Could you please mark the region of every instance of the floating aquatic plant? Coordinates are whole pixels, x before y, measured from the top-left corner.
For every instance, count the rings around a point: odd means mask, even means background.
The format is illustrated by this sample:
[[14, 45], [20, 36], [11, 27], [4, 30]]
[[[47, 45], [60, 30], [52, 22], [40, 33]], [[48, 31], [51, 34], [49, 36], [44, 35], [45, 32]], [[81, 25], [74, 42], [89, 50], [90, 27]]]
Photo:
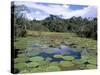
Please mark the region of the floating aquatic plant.
[[31, 52], [30, 50], [27, 50], [27, 51], [26, 55], [29, 56], [33, 56], [37, 55], [42, 52], [42, 48], [32, 48]]
[[36, 56], [29, 59], [31, 60], [29, 61], [40, 62], [44, 60], [44, 58], [39, 56]]
[[92, 64], [89, 64], [85, 66], [87, 67], [85, 68], [90, 69], [96, 69], [97, 67], [97, 66]]
[[57, 66], [50, 66], [46, 68], [47, 73], [49, 71], [60, 71], [61, 69]]
[[23, 70], [19, 72], [21, 73], [21, 74], [30, 72], [27, 70]]
[[68, 61], [61, 61], [60, 64], [60, 66], [65, 67], [71, 67], [75, 65], [71, 62], [69, 61]]
[[33, 73], [38, 72], [45, 72], [45, 68], [39, 67], [37, 68], [33, 68], [28, 72], [32, 73], [35, 72]]
[[23, 63], [28, 59], [24, 57], [20, 58], [21, 57], [14, 59], [14, 63]]
[[51, 63], [49, 62], [53, 59], [49, 57], [47, 57], [46, 59], [45, 57], [45, 62], [47, 63]]
[[76, 59], [72, 56], [63, 56], [62, 58], [65, 60], [73, 60]]
[[36, 62], [30, 62], [32, 63], [28, 63], [27, 66], [27, 67], [31, 68], [35, 68], [39, 66], [40, 64]]
[[26, 63], [16, 63], [18, 64], [14, 64], [14, 67], [18, 69], [19, 71], [24, 70], [28, 67], [27, 66]]
[[52, 62], [48, 65], [51, 66], [58, 66], [59, 64], [59, 62]]
[[84, 55], [80, 57], [82, 58], [79, 60], [81, 63], [89, 62], [88, 61], [90, 58], [90, 56]]
[[63, 56], [59, 54], [52, 56], [55, 58], [62, 58]]
[[18, 57], [25, 57], [25, 54], [21, 53], [23, 54], [18, 54]]
[[87, 61], [91, 64], [92, 64], [96, 65], [97, 63], [97, 59], [96, 58], [92, 58]]

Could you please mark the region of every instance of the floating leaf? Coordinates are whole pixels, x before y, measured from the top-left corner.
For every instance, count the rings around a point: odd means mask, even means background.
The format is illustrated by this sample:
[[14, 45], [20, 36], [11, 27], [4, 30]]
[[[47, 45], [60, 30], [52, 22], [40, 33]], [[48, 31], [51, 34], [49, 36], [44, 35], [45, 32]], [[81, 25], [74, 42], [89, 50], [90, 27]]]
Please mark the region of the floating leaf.
[[27, 66], [26, 63], [16, 63], [18, 64], [14, 64], [14, 67], [18, 69], [20, 70], [18, 71], [25, 70]]
[[18, 54], [18, 57], [25, 57], [25, 54]]
[[32, 68], [38, 67], [40, 64], [36, 62], [30, 62], [32, 63], [28, 63], [27, 66], [27, 67]]
[[21, 57], [14, 59], [14, 63], [23, 63], [28, 59], [24, 57], [20, 58]]
[[65, 60], [73, 60], [76, 59], [72, 56], [63, 56], [62, 58]]
[[62, 58], [63, 56], [59, 54], [52, 56], [55, 58]]
[[92, 58], [87, 61], [91, 64], [92, 64], [96, 65], [97, 63], [97, 62], [96, 58]]
[[59, 64], [59, 62], [52, 62], [48, 65], [53, 66], [58, 66]]
[[92, 64], [88, 64], [86, 67], [88, 68], [86, 69], [96, 69], [97, 67], [97, 66]]
[[39, 56], [36, 56], [31, 58], [30, 57], [30, 61], [39, 62], [44, 60], [44, 58]]
[[50, 66], [46, 68], [46, 71], [60, 71], [61, 69], [57, 66]]
[[75, 65], [71, 62], [69, 61], [68, 61], [61, 61], [60, 64], [60, 66], [65, 67], [71, 67]]

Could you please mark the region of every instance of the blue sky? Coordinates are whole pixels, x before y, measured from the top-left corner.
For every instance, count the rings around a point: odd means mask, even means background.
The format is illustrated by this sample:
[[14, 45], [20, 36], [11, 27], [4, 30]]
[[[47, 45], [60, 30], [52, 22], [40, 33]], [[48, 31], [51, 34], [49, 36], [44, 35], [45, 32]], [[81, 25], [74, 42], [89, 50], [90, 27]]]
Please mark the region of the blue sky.
[[14, 5], [24, 5], [28, 7], [30, 11], [29, 13], [26, 13], [27, 18], [31, 19], [32, 20], [33, 19], [42, 20], [49, 16], [50, 14], [55, 15], [62, 16], [62, 18], [66, 19], [70, 18], [74, 16], [79, 17], [80, 16], [84, 18], [92, 17], [92, 18], [97, 16], [97, 8], [93, 6], [82, 5], [78, 5], [66, 4], [59, 4], [45, 3], [38, 3], [34, 2], [36, 3], [32, 2], [24, 2], [18, 1], [14, 3], [16, 4]]

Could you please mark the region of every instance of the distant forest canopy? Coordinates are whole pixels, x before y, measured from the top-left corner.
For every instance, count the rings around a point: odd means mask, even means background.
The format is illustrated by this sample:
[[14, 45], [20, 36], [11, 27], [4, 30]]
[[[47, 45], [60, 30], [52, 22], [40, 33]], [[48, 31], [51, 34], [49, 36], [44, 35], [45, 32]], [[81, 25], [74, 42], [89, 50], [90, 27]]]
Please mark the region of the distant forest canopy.
[[60, 16], [57, 16], [50, 14], [51, 15], [43, 20], [35, 20], [37, 19], [32, 20], [28, 20], [26, 16], [24, 15], [26, 15], [25, 12], [30, 12], [28, 8], [25, 6], [24, 5], [20, 6], [15, 6], [13, 3], [11, 6], [11, 21], [13, 26], [14, 24], [14, 36], [17, 37], [23, 37], [27, 36], [27, 32], [26, 30], [40, 31], [44, 31], [57, 32], [71, 32], [75, 33], [79, 36], [82, 37], [91, 38], [97, 40], [97, 17], [91, 19], [87, 18], [77, 17], [73, 16], [72, 18], [66, 19], [60, 18]]

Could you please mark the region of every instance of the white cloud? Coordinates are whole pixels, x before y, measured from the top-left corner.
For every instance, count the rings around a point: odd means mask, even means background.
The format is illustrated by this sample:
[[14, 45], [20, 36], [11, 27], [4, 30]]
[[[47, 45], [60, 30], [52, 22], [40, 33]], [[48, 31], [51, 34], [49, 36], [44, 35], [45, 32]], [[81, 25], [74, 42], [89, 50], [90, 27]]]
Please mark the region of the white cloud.
[[[46, 5], [40, 4], [29, 2], [15, 2], [16, 5], [27, 5], [25, 6], [30, 7], [34, 9], [35, 8], [43, 11], [47, 14], [60, 15], [64, 16], [62, 17], [66, 19], [66, 18], [70, 18], [74, 16], [78, 17], [79, 16], [84, 17], [82, 18], [87, 17], [96, 17], [97, 15], [97, 8], [92, 6], [89, 6], [79, 10], [73, 10], [69, 8], [69, 6], [64, 4], [64, 5], [55, 4], [54, 6], [54, 4], [50, 4]], [[35, 15], [31, 15], [32, 17], [41, 20], [39, 19], [43, 19], [49, 15], [42, 15], [44, 14], [38, 11], [30, 13]]]

